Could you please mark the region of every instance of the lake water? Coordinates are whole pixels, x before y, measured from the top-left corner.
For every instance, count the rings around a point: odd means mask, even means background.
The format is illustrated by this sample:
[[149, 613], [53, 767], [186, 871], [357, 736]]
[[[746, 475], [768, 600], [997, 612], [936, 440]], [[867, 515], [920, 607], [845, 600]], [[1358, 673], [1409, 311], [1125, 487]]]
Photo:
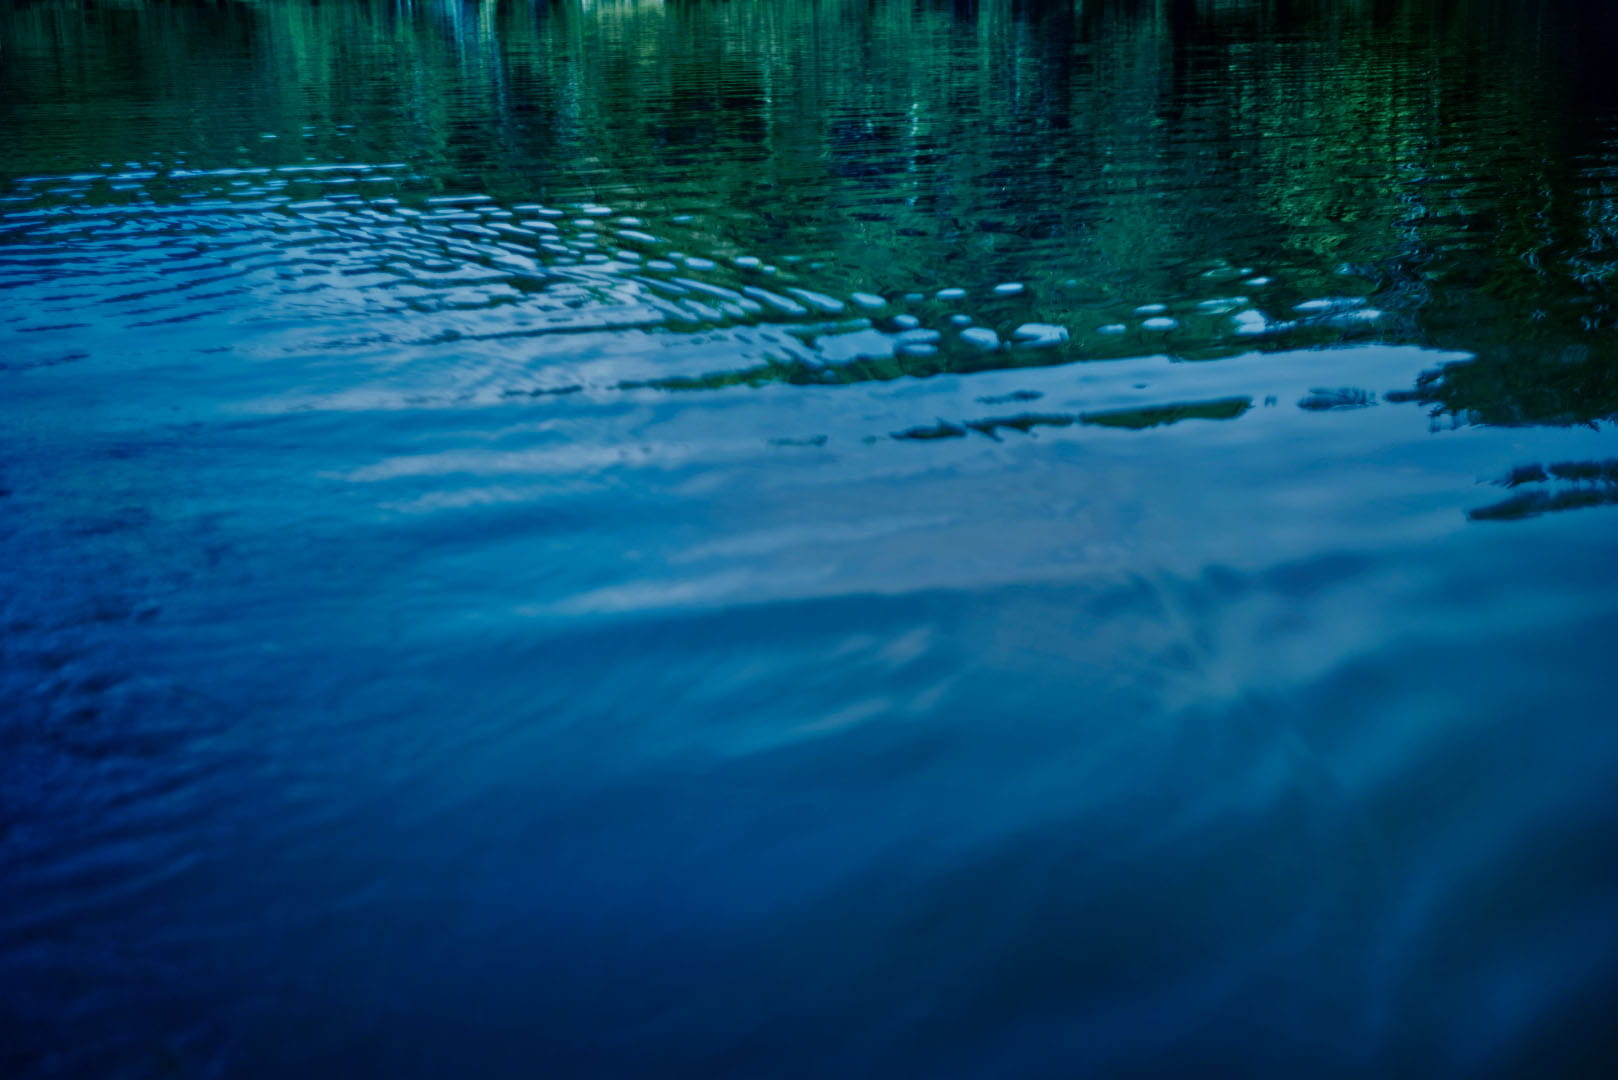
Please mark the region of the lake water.
[[1569, 3], [1372, 0], [519, 2], [18, 2], [0, 7], [0, 1072], [9, 1077], [1550, 1077], [1603, 1075], [1618, 1059], [1618, 435], [1618, 19]]

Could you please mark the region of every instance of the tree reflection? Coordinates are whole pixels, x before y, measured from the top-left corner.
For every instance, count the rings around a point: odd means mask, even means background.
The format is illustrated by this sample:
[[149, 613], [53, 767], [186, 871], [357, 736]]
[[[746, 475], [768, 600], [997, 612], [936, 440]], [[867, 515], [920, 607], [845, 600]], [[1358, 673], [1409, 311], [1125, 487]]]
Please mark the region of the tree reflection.
[[[653, 213], [697, 215], [697, 236], [714, 250], [800, 256], [831, 284], [894, 293], [1027, 281], [1026, 316], [1074, 328], [1076, 357], [1099, 360], [1159, 349], [1191, 359], [1356, 340], [1411, 342], [1475, 354], [1475, 360], [1430, 373], [1415, 390], [1438, 410], [1482, 424], [1581, 424], [1618, 415], [1611, 284], [1618, 253], [1618, 144], [1599, 40], [1614, 18], [1573, 5], [1466, 0], [1437, 5], [1408, 0], [1166, 0], [1155, 3], [561, 0], [554, 2], [221, 3], [200, 8], [134, 0], [88, 5], [33, 1], [4, 15], [8, 62], [0, 69], [13, 175], [72, 169], [119, 155], [130, 134], [119, 125], [130, 101], [163, 103], [152, 152], [215, 164], [404, 159], [440, 189], [486, 191], [501, 199], [606, 199]], [[1149, 300], [1177, 306], [1178, 332], [1159, 338], [1095, 336]], [[1346, 295], [1381, 313], [1360, 325], [1295, 315], [1295, 304]], [[1232, 294], [1246, 298], [1265, 332], [1240, 333], [1226, 310], [1198, 319], [1194, 305]], [[244, 147], [244, 124], [266, 136]]]

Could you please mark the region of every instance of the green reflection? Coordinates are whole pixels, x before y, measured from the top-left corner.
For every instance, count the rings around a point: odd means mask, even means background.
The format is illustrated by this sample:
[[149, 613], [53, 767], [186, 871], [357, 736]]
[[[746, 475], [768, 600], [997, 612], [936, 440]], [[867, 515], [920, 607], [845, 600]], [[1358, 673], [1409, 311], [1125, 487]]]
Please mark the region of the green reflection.
[[[125, 2], [16, 4], [1, 14], [0, 105], [11, 177], [136, 164], [165, 168], [404, 161], [425, 192], [486, 192], [501, 200], [599, 201], [659, 220], [692, 215], [681, 243], [716, 258], [761, 255], [829, 292], [923, 293], [958, 284], [974, 291], [969, 314], [987, 324], [1034, 320], [1069, 327], [1074, 343], [1058, 352], [863, 360], [839, 378], [877, 378], [1165, 352], [1187, 360], [1371, 338], [1473, 352], [1477, 360], [1430, 374], [1415, 390], [1436, 409], [1484, 424], [1583, 423], [1618, 415], [1612, 279], [1618, 245], [1618, 143], [1598, 45], [1613, 19], [1573, 5], [1474, 0], [1438, 5], [1411, 0], [1165, 0], [1155, 3], [908, 3], [862, 0], [498, 3], [281, 1], [196, 4]], [[786, 364], [669, 384], [702, 387], [814, 378]], [[1155, 330], [1136, 309], [1153, 303], [1173, 326]], [[988, 293], [1000, 281], [1027, 286], [1013, 297]], [[105, 184], [91, 198], [134, 198]]]

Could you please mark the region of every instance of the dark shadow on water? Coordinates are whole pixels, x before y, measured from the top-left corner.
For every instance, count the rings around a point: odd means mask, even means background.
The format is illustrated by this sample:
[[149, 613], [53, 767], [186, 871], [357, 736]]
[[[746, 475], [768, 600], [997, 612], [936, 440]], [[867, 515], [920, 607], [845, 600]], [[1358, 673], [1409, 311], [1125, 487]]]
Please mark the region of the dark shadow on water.
[[1481, 521], [1499, 521], [1518, 520], [1561, 511], [1618, 504], [1618, 460], [1532, 464], [1515, 467], [1500, 483], [1504, 487], [1526, 489], [1494, 504], [1468, 511], [1469, 519]]

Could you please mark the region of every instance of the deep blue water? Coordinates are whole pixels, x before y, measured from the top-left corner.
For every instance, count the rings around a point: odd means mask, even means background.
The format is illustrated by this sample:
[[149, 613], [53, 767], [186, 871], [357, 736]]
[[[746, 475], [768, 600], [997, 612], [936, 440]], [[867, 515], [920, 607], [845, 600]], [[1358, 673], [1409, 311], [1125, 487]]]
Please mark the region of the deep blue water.
[[1618, 96], [1606, 89], [1611, 21], [1561, 4], [1344, 2], [1053, 5], [893, 3], [288, 3], [13, 3], [0, 17], [0, 1074], [18, 1077], [1593, 1077], [1618, 1063], [1618, 721], [1610, 659], [1618, 642], [1618, 307]]

